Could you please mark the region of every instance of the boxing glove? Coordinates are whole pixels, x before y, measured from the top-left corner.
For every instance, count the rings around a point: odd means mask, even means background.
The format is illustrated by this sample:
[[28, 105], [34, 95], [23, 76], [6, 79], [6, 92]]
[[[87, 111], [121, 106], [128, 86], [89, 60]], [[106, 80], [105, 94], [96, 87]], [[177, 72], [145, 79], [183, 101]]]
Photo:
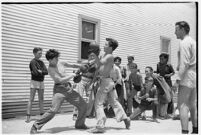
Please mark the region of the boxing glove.
[[93, 73], [96, 71], [96, 64], [93, 64], [89, 66], [88, 72]]
[[81, 81], [82, 77], [80, 74], [77, 74], [73, 79], [74, 83], [79, 83]]
[[89, 65], [87, 64], [83, 65], [82, 65], [79, 69], [81, 73], [87, 73], [89, 68]]

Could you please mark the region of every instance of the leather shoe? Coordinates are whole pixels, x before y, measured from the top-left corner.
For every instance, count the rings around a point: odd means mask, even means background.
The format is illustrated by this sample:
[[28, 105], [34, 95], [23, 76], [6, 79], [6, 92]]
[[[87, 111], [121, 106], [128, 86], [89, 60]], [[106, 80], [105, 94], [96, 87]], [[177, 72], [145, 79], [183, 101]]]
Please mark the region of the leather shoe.
[[160, 122], [158, 120], [154, 118], [152, 121], [158, 123]]
[[30, 131], [30, 134], [37, 134], [37, 128], [33, 125]]
[[127, 130], [128, 129], [130, 128], [130, 118], [125, 119], [124, 122]]

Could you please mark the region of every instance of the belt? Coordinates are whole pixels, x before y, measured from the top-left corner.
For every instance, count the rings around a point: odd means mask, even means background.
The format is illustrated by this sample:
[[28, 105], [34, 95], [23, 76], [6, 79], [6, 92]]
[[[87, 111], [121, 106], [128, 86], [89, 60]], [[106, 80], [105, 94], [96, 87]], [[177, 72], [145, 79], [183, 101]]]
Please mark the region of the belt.
[[55, 86], [66, 86], [64, 87], [70, 86], [71, 87], [72, 86], [70, 82], [65, 82], [67, 83], [55, 83]]

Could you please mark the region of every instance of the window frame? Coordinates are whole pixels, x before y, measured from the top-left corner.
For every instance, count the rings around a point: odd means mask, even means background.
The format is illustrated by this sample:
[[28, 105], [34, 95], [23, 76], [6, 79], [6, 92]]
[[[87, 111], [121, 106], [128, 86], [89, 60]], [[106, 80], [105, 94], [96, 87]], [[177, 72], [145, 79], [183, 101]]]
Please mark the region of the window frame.
[[[78, 48], [79, 48], [78, 53], [78, 62], [81, 62], [85, 60], [86, 59], [82, 59], [81, 56], [81, 47], [82, 49], [81, 43], [82, 41], [89, 42], [94, 41], [98, 44], [100, 44], [100, 21], [101, 23], [100, 19], [98, 19], [91, 17], [80, 14], [78, 15], [79, 27], [79, 33]], [[83, 38], [82, 37], [82, 21], [84, 21], [95, 24], [95, 38], [94, 40]]]
[[160, 36], [160, 53], [164, 52], [163, 51], [163, 40], [168, 40], [169, 42], [169, 43], [168, 46], [169, 44], [168, 49], [169, 58], [168, 62], [170, 65], [171, 61], [171, 38], [164, 36]]

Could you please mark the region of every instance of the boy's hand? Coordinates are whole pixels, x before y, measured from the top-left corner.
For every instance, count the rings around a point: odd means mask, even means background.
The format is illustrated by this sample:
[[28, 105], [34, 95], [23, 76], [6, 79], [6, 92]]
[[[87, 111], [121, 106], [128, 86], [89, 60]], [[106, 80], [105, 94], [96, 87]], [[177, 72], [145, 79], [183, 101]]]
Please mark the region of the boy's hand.
[[127, 90], [127, 92], [128, 98], [131, 94], [130, 90]]
[[146, 100], [150, 102], [151, 101], [153, 101], [153, 99], [151, 98], [146, 98]]
[[42, 73], [42, 70], [38, 70], [39, 73]]
[[176, 91], [179, 86], [179, 81], [177, 79], [176, 81], [172, 87], [172, 90], [175, 91]]
[[94, 64], [95, 64], [95, 59], [91, 60], [87, 63], [90, 65], [90, 66]]
[[165, 74], [165, 77], [171, 77], [171, 74]]

